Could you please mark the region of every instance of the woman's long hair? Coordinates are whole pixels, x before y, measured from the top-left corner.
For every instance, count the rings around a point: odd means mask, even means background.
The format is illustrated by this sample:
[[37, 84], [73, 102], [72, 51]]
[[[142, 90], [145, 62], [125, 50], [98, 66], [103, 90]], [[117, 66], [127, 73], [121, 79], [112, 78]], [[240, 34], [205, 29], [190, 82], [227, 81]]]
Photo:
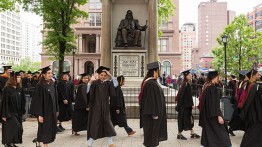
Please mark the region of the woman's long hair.
[[148, 70], [147, 74], [143, 80], [141, 84], [141, 88], [145, 80], [151, 77], [154, 77], [154, 71], [156, 71], [160, 68], [156, 68]]
[[6, 81], [5, 87], [11, 87], [16, 86], [18, 88], [22, 88], [22, 79], [19, 84], [18, 82], [17, 84], [17, 78], [15, 77], [10, 77], [7, 82]]
[[[83, 82], [83, 78], [82, 76], [78, 82], [78, 85], [82, 84], [86, 84]], [[88, 81], [90, 81], [90, 76], [86, 76], [88, 77]], [[84, 75], [84, 77], [85, 77], [85, 76]]]
[[39, 80], [38, 84], [42, 84], [45, 85], [49, 83], [53, 83], [55, 82], [51, 79], [49, 80], [45, 80], [44, 76], [42, 74], [39, 76], [41, 76]]

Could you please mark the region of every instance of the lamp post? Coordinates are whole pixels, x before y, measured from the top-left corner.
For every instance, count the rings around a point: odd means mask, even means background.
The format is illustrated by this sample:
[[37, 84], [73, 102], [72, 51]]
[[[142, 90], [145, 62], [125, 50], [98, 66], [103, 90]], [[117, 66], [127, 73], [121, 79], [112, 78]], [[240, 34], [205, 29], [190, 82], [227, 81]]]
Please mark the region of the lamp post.
[[73, 85], [74, 83], [75, 77], [74, 76], [75, 70], [75, 66], [74, 62], [75, 64], [74, 60], [75, 61], [74, 57], [77, 49], [75, 48], [77, 47], [73, 47], [72, 49], [73, 55], [73, 79], [72, 77], [73, 81]]
[[224, 46], [224, 50], [225, 64], [225, 89], [227, 86], [227, 67], [226, 64], [227, 66], [226, 62], [227, 62], [226, 58], [227, 60], [226, 55], [226, 49], [228, 40], [228, 36], [227, 35], [223, 35], [222, 39]]

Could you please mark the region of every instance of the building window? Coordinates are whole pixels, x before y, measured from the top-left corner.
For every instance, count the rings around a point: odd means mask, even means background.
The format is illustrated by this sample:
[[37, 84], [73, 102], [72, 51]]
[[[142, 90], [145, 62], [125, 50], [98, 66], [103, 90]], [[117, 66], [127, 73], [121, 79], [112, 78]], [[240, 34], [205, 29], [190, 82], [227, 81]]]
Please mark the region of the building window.
[[168, 22], [167, 22], [163, 20], [162, 19], [161, 27], [159, 28], [163, 29], [167, 29], [168, 27]]
[[[53, 68], [52, 70], [57, 76], [58, 74], [59, 61], [54, 61], [52, 67]], [[64, 68], [64, 71], [70, 71], [70, 65], [69, 61], [64, 61], [64, 66], [63, 64]]]
[[101, 0], [89, 0], [89, 9], [92, 10], [101, 10], [102, 9], [102, 5]]
[[162, 69], [162, 73], [166, 73], [166, 76], [171, 75], [171, 63], [168, 61], [164, 61], [163, 64], [164, 65], [160, 68]]
[[167, 38], [160, 38], [158, 41], [158, 51], [161, 52], [167, 52], [168, 50], [167, 44], [168, 40]]
[[89, 13], [89, 20], [88, 18], [89, 22], [89, 26], [101, 26], [102, 21], [101, 17], [102, 19], [102, 13]]

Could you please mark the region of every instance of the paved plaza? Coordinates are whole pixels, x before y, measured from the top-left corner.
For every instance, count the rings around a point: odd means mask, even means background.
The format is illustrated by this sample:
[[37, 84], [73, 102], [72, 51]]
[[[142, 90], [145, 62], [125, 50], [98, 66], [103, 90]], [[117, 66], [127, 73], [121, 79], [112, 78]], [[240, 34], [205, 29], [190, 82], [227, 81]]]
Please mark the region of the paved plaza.
[[[128, 122], [129, 126], [137, 132], [134, 136], [128, 137], [123, 127], [122, 128], [116, 127], [117, 136], [113, 138], [116, 147], [143, 147], [142, 143], [143, 141], [143, 130], [139, 128], [139, 119], [129, 119]], [[56, 139], [54, 143], [50, 144], [51, 147], [87, 147], [86, 131], [80, 132], [80, 136], [75, 136], [71, 135], [71, 122], [67, 122], [62, 125], [67, 129], [63, 132], [57, 134]], [[159, 147], [200, 147], [200, 139], [190, 139], [190, 131], [184, 132], [183, 131], [183, 135], [189, 139], [186, 141], [176, 139], [177, 131], [177, 120], [171, 119], [168, 122], [168, 140], [160, 143]], [[24, 128], [23, 143], [22, 145], [17, 145], [20, 147], [35, 147], [35, 144], [32, 143], [32, 141], [36, 136], [37, 127], [37, 123], [35, 119], [31, 119], [23, 123]], [[238, 131], [234, 133], [237, 135], [231, 138], [231, 142], [232, 140], [233, 147], [239, 147], [243, 136], [243, 132]], [[107, 140], [105, 137], [104, 139], [100, 139], [95, 141], [93, 147], [108, 147]], [[198, 121], [196, 121], [195, 128], [195, 132], [201, 135], [201, 129], [198, 125]], [[1, 138], [1, 132], [0, 135]]]

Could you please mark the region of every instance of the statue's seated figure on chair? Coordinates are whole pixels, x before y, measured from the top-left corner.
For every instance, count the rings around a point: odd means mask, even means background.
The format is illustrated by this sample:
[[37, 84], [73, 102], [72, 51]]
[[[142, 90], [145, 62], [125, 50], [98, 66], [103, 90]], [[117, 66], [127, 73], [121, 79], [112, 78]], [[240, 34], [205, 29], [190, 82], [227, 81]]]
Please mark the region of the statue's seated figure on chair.
[[138, 20], [133, 18], [133, 15], [131, 10], [128, 10], [126, 15], [125, 19], [122, 19], [118, 28], [116, 39], [115, 38], [116, 47], [132, 47], [137, 46], [135, 47], [140, 47], [142, 46], [141, 41], [141, 31], [146, 31], [147, 27], [147, 25], [143, 26], [140, 26]]

